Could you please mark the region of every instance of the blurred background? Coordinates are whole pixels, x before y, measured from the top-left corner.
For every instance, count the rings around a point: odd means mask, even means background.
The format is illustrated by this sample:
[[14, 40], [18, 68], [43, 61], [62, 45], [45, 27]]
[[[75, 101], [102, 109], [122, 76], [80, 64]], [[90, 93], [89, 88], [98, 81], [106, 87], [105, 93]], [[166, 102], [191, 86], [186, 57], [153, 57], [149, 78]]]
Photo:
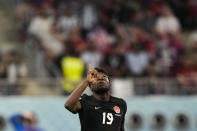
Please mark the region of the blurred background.
[[[27, 128], [36, 128], [35, 131], [75, 131], [80, 130], [79, 120], [77, 115], [73, 115], [65, 110], [63, 106], [67, 97], [86, 76], [88, 64], [90, 64], [94, 67], [101, 67], [107, 71], [111, 79], [112, 95], [123, 98], [127, 101], [128, 109], [125, 126], [127, 131], [133, 130], [138, 131], [197, 131], [197, 66], [197, 0], [0, 0], [0, 131], [23, 131]], [[86, 93], [91, 94], [87, 87]]]

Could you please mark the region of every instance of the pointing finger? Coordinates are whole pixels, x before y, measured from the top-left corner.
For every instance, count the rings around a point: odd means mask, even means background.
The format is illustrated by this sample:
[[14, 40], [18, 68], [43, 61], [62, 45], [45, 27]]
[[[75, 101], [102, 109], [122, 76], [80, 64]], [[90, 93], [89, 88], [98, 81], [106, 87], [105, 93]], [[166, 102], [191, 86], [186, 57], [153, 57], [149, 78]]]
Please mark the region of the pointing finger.
[[89, 71], [91, 71], [91, 64], [89, 64]]

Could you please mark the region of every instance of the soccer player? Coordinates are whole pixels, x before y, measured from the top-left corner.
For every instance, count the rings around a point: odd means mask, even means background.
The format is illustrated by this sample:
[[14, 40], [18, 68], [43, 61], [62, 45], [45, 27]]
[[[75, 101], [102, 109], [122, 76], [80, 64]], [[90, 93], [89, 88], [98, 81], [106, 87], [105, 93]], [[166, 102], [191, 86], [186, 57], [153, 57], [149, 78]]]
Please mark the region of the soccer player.
[[[92, 70], [90, 64], [89, 66], [89, 70], [87, 76], [87, 77], [80, 86], [73, 91], [68, 98], [64, 106], [68, 110], [73, 113], [78, 113], [79, 115], [81, 126], [81, 131], [125, 131], [124, 126], [125, 116], [127, 109], [126, 102], [122, 99], [114, 97], [112, 97], [109, 93], [110, 86], [110, 82], [106, 72], [102, 69], [96, 68]], [[85, 94], [83, 96], [82, 94], [88, 85], [93, 93], [92, 97]]]

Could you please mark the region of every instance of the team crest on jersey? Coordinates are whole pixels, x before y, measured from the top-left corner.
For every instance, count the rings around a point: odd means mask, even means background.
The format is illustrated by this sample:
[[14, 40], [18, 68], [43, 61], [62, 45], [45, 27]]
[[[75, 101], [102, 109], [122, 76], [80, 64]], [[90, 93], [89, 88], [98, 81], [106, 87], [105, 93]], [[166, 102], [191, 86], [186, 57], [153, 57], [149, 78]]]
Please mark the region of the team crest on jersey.
[[115, 112], [119, 114], [120, 112], [120, 108], [118, 106], [114, 106], [113, 108]]

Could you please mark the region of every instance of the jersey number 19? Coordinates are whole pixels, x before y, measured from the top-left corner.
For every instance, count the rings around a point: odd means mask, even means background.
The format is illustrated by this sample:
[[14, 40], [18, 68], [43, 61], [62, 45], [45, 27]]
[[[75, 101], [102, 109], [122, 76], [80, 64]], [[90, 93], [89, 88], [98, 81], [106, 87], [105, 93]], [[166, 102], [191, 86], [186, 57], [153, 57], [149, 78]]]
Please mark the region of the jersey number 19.
[[[103, 124], [106, 124], [111, 125], [113, 121], [113, 117], [112, 113], [109, 113], [103, 112], [103, 122], [102, 120]], [[106, 121], [106, 119], [107, 119], [107, 120]]]

